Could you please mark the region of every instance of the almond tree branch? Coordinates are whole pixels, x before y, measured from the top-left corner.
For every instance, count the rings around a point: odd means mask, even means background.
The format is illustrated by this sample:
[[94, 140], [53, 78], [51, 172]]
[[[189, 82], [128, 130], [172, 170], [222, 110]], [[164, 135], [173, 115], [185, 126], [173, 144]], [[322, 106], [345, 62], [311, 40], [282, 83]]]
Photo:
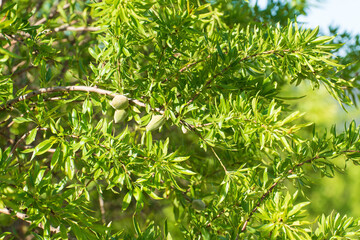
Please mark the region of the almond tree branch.
[[94, 27], [88, 26], [78, 27], [70, 26], [69, 24], [65, 24], [65, 25], [60, 26], [51, 30], [49, 30], [48, 34], [52, 33], [52, 32], [69, 31], [77, 32], [90, 31], [97, 31], [101, 29], [100, 27]]
[[[99, 87], [79, 86], [57, 86], [59, 87], [40, 88], [42, 89], [35, 90], [31, 92], [21, 96], [19, 96], [6, 102], [5, 104], [0, 105], [0, 112], [11, 107], [17, 103], [23, 101], [24, 101], [39, 95], [57, 92], [68, 92], [75, 91], [86, 92], [90, 93], [90, 92], [108, 96], [113, 97], [114, 97], [118, 94], [108, 90], [97, 88]], [[128, 98], [129, 102], [140, 107], [146, 107], [145, 103], [135, 99]], [[183, 121], [181, 121], [183, 125], [187, 126], [190, 130], [194, 131], [194, 128], [197, 127], [190, 124], [186, 123]], [[161, 108], [154, 108], [153, 110], [161, 114], [165, 114], [165, 111], [160, 109]]]
[[[43, 94], [58, 92], [64, 92], [79, 91], [86, 92], [90, 93], [90, 92], [108, 96], [114, 97], [118, 94], [108, 90], [101, 89], [96, 87], [82, 86], [59, 86], [57, 87], [42, 88], [26, 94], [15, 98], [11, 100], [0, 106], [0, 111], [2, 111], [13, 106], [15, 104], [19, 102], [24, 101], [36, 96]], [[206, 142], [202, 137], [194, 128], [195, 126], [189, 124], [182, 120], [181, 123], [186, 126]], [[146, 104], [138, 100], [129, 98], [128, 99], [130, 102], [141, 107], [146, 107]], [[11, 156], [17, 147], [20, 142], [24, 140], [29, 133], [22, 136], [17, 142], [13, 148], [9, 156]], [[216, 158], [217, 158], [224, 169], [226, 173], [227, 172], [226, 168], [220, 159], [217, 155], [213, 148], [211, 148]], [[164, 111], [158, 108], [152, 109], [160, 114], [164, 114]]]
[[[101, 89], [96, 87], [82, 86], [58, 86], [60, 87], [55, 87], [43, 88], [33, 91], [24, 95], [20, 96], [8, 101], [0, 106], [0, 111], [4, 110], [10, 107], [19, 102], [30, 99], [30, 98], [43, 94], [58, 92], [68, 92], [75, 91], [86, 92], [90, 93], [90, 92], [108, 96], [113, 97], [114, 97], [118, 94], [108, 90]], [[141, 107], [146, 107], [146, 104], [138, 100], [129, 98], [127, 99], [132, 103]], [[157, 108], [154, 110], [162, 114], [164, 113], [164, 111]]]

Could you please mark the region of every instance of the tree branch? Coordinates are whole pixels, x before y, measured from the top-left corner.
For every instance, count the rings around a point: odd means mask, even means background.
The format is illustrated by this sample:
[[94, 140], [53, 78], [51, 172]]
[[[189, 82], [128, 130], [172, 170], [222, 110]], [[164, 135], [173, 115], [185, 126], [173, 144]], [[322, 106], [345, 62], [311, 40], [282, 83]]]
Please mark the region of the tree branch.
[[[4, 110], [12, 106], [17, 103], [22, 101], [27, 100], [38, 95], [51, 93], [58, 92], [68, 92], [75, 91], [86, 92], [90, 93], [90, 92], [108, 96], [113, 97], [120, 94], [118, 94], [108, 90], [101, 89], [96, 87], [82, 86], [60, 86], [56, 87], [42, 88], [10, 100], [0, 106], [0, 111]], [[141, 107], [146, 107], [146, 104], [138, 100], [129, 98], [127, 99], [132, 103]], [[153, 109], [163, 115], [164, 111], [157, 108]]]
[[82, 27], [78, 27], [70, 26], [68, 24], [64, 24], [66, 25], [60, 26], [54, 29], [49, 31], [49, 33], [53, 32], [68, 31], [78, 32], [89, 31], [97, 31], [101, 29], [100, 27], [90, 27], [92, 26], [86, 27], [87, 26]]
[[[180, 69], [178, 72], [181, 73], [193, 66], [197, 65], [199, 63], [203, 62], [208, 58], [210, 58], [211, 54], [209, 54], [206, 58], [192, 63], [190, 63]], [[165, 83], [166, 82], [173, 77], [176, 73], [173, 73], [172, 75], [162, 81], [162, 83]]]

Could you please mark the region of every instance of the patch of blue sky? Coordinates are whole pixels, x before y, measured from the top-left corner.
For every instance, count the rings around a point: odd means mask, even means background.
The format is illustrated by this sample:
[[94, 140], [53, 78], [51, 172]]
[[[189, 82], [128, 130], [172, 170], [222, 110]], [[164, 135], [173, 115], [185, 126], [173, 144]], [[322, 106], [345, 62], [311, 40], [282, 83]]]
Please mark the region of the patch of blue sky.
[[[327, 34], [330, 32], [328, 30], [329, 26], [335, 27], [339, 27], [340, 32], [346, 31], [355, 35], [360, 34], [360, 0], [313, 0], [310, 1], [311, 5], [307, 16], [299, 16], [298, 21], [303, 23], [307, 27], [313, 28], [319, 25], [321, 32]], [[268, 0], [257, 0], [259, 6], [264, 7]], [[251, 1], [255, 3], [255, 0]]]

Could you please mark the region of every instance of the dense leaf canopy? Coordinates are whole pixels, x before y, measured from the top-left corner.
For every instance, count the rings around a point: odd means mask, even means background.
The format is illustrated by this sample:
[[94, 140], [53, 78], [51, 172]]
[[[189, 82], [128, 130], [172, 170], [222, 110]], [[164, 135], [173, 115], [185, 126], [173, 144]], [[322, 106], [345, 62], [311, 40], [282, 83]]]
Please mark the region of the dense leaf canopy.
[[303, 114], [291, 105], [292, 96], [284, 96], [285, 86], [307, 83], [315, 89], [323, 87], [344, 107], [357, 102], [358, 84], [356, 50], [342, 58], [333, 56], [342, 45], [341, 40], [319, 34], [319, 28], [308, 29], [296, 22], [296, 16], [307, 13], [308, 1], [270, 1], [264, 10], [248, 1], [160, 0], [51, 1], [16, 0], [3, 2], [0, 11], [0, 119], [0, 218], [4, 239], [22, 239], [30, 235], [38, 239], [329, 239], [333, 237], [355, 237], [360, 235], [360, 227], [355, 219], [335, 213], [308, 221], [306, 207], [310, 202], [297, 200], [300, 194], [304, 200], [304, 187], [310, 187], [313, 170], [331, 178], [339, 168], [333, 159], [360, 163], [359, 129], [353, 121], [339, 134], [335, 126], [324, 134], [302, 118]]

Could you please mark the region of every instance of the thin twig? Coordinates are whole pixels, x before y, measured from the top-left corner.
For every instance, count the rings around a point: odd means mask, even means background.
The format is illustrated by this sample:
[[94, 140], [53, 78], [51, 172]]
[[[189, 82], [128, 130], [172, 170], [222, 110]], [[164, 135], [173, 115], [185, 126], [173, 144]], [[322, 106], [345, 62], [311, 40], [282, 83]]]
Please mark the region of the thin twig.
[[[39, 25], [43, 23], [47, 20], [49, 20], [55, 17], [58, 13], [57, 9], [57, 5], [54, 5], [51, 10], [50, 13], [47, 18], [45, 17], [41, 19], [36, 22], [35, 22], [34, 26]], [[68, 3], [63, 6], [63, 10], [64, 10], [70, 7], [70, 4]]]
[[277, 185], [286, 179], [289, 175], [293, 173], [295, 169], [302, 166], [307, 163], [310, 163], [315, 160], [321, 158], [318, 156], [316, 156], [303, 162], [299, 163], [292, 168], [293, 169], [288, 170], [284, 176], [278, 179], [278, 181], [274, 182], [269, 188], [261, 197], [258, 201], [254, 208], [253, 208], [245, 222], [244, 222], [241, 232], [244, 232], [246, 229], [248, 223], [252, 217], [254, 213], [258, 210], [258, 208], [262, 203], [270, 194]]
[[256, 56], [271, 54], [275, 54], [279, 52], [292, 52], [292, 50], [288, 49], [284, 49], [286, 50], [272, 50], [266, 51], [259, 53], [247, 56], [243, 58], [236, 62], [231, 63], [231, 64], [224, 68], [219, 72], [215, 74], [212, 78], [207, 81], [200, 91], [193, 95], [193, 97], [185, 104], [188, 105], [191, 103], [199, 96], [203, 89], [206, 89], [208, 85], [209, 85], [219, 76], [223, 74], [227, 71], [232, 67], [242, 62], [251, 58], [258, 57]]
[[153, 75], [156, 76], [156, 74], [159, 68], [160, 68], [160, 64], [162, 60], [165, 53], [165, 51], [167, 47], [167, 44], [166, 46], [162, 48], [161, 56], [160, 57], [157, 63], [157, 67], [156, 67]]
[[[184, 67], [179, 70], [180, 73], [183, 72], [189, 68], [195, 65], [197, 65], [197, 64], [202, 62], [206, 60], [205, 59], [201, 59], [203, 60], [200, 60], [196, 62], [188, 64]], [[211, 56], [209, 55], [206, 57], [208, 58]]]
[[[178, 72], [181, 73], [193, 66], [197, 65], [199, 63], [204, 62], [208, 57], [209, 59], [211, 55], [209, 54], [206, 58], [192, 63], [187, 64], [185, 67], [181, 68]], [[173, 74], [167, 78], [162, 81], [162, 83], [165, 83], [166, 82], [175, 75], [175, 73]]]
[[225, 172], [226, 174], [227, 172], [227, 170], [225, 166], [217, 154], [213, 148], [214, 147], [210, 147], [215, 156], [220, 163], [223, 168]]
[[[29, 217], [26, 214], [17, 212], [14, 214], [7, 208], [0, 208], [0, 213], [7, 214], [5, 215], [15, 216], [20, 219], [31, 224], [32, 224], [32, 222], [26, 219]], [[50, 226], [50, 231], [53, 233], [59, 233], [60, 231], [60, 227], [55, 228], [55, 227]], [[39, 223], [38, 226], [39, 228], [44, 229], [44, 227], [42, 223]]]
[[14, 77], [28, 71], [29, 70], [33, 68], [37, 68], [35, 67], [37, 66], [31, 65], [28, 66], [23, 68], [18, 70], [19, 71], [14, 72], [13, 70], [11, 77]]
[[16, 70], [20, 67], [21, 67], [26, 64], [26, 63], [25, 59], [24, 61], [22, 61], [13, 67], [11, 68], [11, 72], [14, 73], [15, 73]]
[[[12, 149], [8, 157], [8, 159], [12, 156], [15, 151], [20, 143], [29, 135], [32, 130], [31, 130], [26, 133], [21, 136], [23, 137], [20, 137], [20, 138], [15, 144], [12, 148]], [[49, 128], [37, 128], [37, 130], [46, 130]]]
[[[293, 173], [295, 169], [302, 166], [307, 163], [309, 163], [321, 157], [317, 156], [316, 157], [309, 159], [296, 165], [291, 169], [281, 178], [276, 182], [272, 184], [268, 190], [263, 194], [255, 206], [250, 213], [246, 221], [245, 221], [241, 230], [243, 233], [246, 229], [247, 225], [250, 220], [252, 216], [257, 210], [258, 208], [265, 199], [279, 183], [286, 179], [287, 176]], [[220, 212], [212, 219], [207, 223], [206, 227], [210, 227], [213, 221], [218, 218], [223, 214], [224, 214], [226, 209], [224, 209]]]
[[226, 210], [224, 207], [224, 210], [223, 208], [221, 212], [220, 212], [214, 217], [210, 220], [206, 226], [206, 227], [210, 227], [213, 221], [218, 218], [223, 214], [224, 214]]

